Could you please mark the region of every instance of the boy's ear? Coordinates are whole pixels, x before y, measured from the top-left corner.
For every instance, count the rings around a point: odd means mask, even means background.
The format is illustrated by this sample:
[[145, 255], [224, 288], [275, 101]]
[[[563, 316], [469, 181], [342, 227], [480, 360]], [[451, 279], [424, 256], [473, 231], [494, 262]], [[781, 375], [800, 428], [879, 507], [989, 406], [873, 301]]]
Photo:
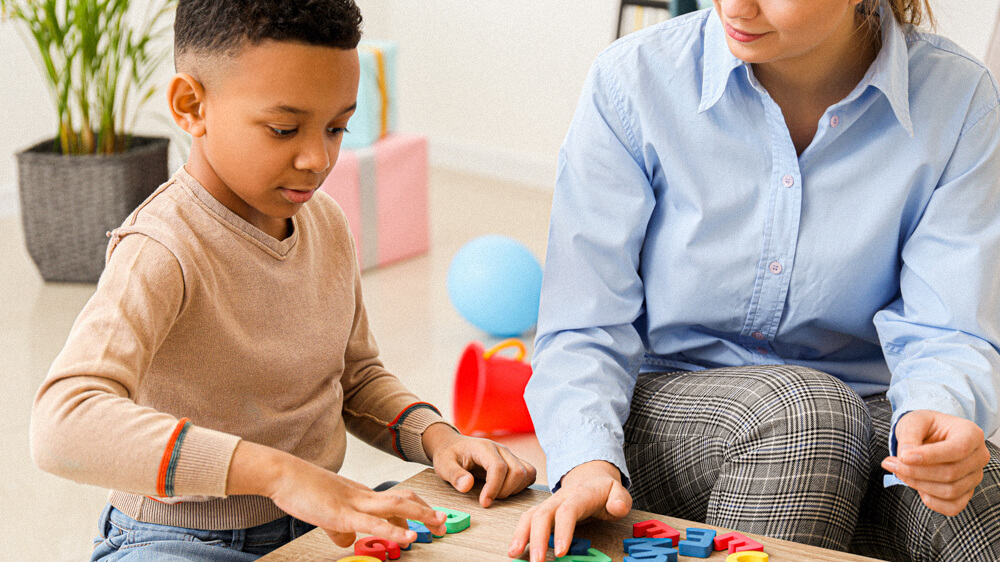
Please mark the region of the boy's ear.
[[171, 113], [174, 120], [181, 128], [194, 137], [202, 137], [205, 133], [205, 125], [203, 111], [203, 104], [205, 100], [205, 92], [201, 83], [189, 74], [185, 73], [176, 73], [168, 85], [168, 99]]

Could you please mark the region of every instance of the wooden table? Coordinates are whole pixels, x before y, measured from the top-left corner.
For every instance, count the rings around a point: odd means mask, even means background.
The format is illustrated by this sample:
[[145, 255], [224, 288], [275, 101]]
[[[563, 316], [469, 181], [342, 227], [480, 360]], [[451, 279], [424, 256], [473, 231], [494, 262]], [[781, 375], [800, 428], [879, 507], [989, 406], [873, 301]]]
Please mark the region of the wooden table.
[[[414, 543], [411, 550], [403, 552], [400, 562], [485, 561], [510, 561], [506, 553], [519, 517], [524, 511], [549, 497], [549, 493], [529, 489], [511, 498], [500, 500], [486, 510], [477, 501], [481, 483], [468, 493], [462, 495], [445, 483], [429, 468], [398, 485], [413, 490], [432, 506], [455, 509], [472, 514], [471, 527], [459, 533], [447, 535], [428, 544]], [[724, 533], [727, 529], [634, 510], [625, 518], [614, 522], [597, 521], [577, 526], [575, 537], [592, 540], [592, 546], [619, 562], [624, 558], [622, 539], [631, 537], [631, 524], [649, 519], [660, 519], [683, 533], [687, 527], [710, 528]], [[335, 561], [354, 554], [352, 548], [340, 548], [333, 543], [322, 530], [316, 529], [259, 560], [263, 562], [301, 561]], [[873, 559], [746, 533], [749, 537], [763, 544], [771, 562], [859, 562]], [[699, 560], [724, 561], [727, 555], [726, 551], [717, 551], [707, 559], [680, 557], [681, 562], [691, 562]], [[547, 560], [554, 560], [553, 550], [549, 548]]]

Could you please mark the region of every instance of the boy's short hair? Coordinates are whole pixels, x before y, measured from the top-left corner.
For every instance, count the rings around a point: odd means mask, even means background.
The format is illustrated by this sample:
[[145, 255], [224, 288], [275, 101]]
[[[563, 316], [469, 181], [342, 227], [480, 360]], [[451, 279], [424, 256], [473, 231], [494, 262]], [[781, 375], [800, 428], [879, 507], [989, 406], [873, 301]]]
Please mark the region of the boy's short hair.
[[255, 46], [266, 40], [285, 41], [350, 50], [357, 47], [361, 34], [362, 15], [353, 0], [178, 0], [174, 25], [175, 47], [175, 65], [187, 55], [203, 56], [237, 56], [246, 41]]

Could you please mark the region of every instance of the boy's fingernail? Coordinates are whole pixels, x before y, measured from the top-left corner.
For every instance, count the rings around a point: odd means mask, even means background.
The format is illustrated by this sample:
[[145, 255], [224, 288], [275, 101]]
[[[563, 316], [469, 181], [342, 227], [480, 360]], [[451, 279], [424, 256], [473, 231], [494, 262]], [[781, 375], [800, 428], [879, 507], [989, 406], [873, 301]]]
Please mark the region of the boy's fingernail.
[[557, 556], [561, 556], [565, 554], [566, 548], [566, 540], [556, 540], [554, 543], [555, 547], [555, 551]]
[[887, 470], [891, 472], [896, 472], [897, 468], [898, 470], [898, 465], [893, 461], [888, 461], [888, 460], [883, 462], [883, 467]]

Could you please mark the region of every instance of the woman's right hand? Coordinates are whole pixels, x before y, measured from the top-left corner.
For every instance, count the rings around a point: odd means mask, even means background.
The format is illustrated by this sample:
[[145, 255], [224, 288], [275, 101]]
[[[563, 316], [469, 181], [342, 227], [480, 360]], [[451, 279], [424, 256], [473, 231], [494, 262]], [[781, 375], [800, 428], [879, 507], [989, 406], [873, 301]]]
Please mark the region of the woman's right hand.
[[416, 533], [408, 529], [407, 519], [419, 521], [435, 534], [444, 536], [446, 515], [433, 509], [412, 491], [400, 488], [376, 492], [360, 484], [287, 453], [242, 440], [234, 453], [227, 485], [227, 494], [250, 494], [268, 496], [283, 511], [294, 517], [323, 529], [338, 546], [347, 547], [354, 543], [357, 533], [365, 533], [389, 540], [405, 546], [416, 540]]
[[554, 529], [555, 556], [566, 556], [577, 522], [590, 518], [609, 520], [620, 519], [628, 514], [632, 505], [632, 498], [621, 482], [621, 475], [617, 467], [605, 461], [592, 461], [575, 467], [561, 479], [562, 485], [556, 493], [540, 504], [526, 511], [519, 520], [508, 554], [511, 558], [523, 555], [525, 546], [530, 543], [530, 562], [540, 562], [545, 560], [550, 534]]

